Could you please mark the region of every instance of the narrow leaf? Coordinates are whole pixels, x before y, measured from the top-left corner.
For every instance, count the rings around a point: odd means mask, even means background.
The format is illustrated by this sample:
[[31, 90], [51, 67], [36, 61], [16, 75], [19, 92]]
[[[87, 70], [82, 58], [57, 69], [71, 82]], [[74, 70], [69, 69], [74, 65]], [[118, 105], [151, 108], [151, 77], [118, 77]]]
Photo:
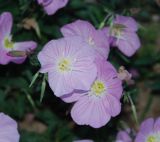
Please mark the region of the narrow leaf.
[[39, 70], [33, 77], [31, 82], [29, 86], [29, 87], [33, 87], [32, 86], [35, 82], [39, 75]]

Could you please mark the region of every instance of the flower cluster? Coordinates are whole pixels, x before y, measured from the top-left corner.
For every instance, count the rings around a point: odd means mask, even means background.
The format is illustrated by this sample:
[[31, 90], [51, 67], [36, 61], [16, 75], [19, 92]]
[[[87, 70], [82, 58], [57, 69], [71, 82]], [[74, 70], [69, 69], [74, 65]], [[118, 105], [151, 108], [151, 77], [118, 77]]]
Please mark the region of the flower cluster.
[[[88, 125], [92, 127], [97, 128], [104, 126], [111, 118], [117, 116], [121, 110], [121, 106], [120, 99], [122, 95], [122, 82], [118, 77], [118, 73], [111, 63], [107, 61], [110, 49], [110, 45], [112, 45], [115, 43], [121, 47], [121, 40], [128, 43], [128, 41], [125, 37], [129, 38], [127, 34], [133, 35], [137, 35], [134, 32], [138, 29], [135, 21], [129, 17], [125, 17], [117, 16], [113, 22], [114, 26], [109, 28], [99, 29], [95, 29], [93, 25], [88, 22], [89, 21], [78, 20], [72, 23], [66, 25], [61, 28], [61, 32], [64, 37], [56, 40], [52, 40], [46, 44], [38, 56], [41, 66], [40, 73], [48, 73], [48, 78], [49, 84], [55, 95], [60, 98], [64, 101], [68, 103], [74, 103], [73, 107], [71, 111], [71, 115], [73, 119], [77, 124], [82, 125]], [[132, 46], [126, 44], [125, 49], [121, 48], [124, 53], [130, 50], [130, 48], [137, 49], [137, 44]], [[106, 29], [113, 32], [106, 34]], [[113, 35], [116, 33], [120, 34], [120, 38], [115, 35]], [[134, 29], [130, 30], [132, 24]], [[115, 26], [120, 25], [120, 29]], [[108, 35], [109, 37], [105, 36]]]
[[[38, 54], [38, 59], [41, 65], [40, 73], [48, 73], [48, 79], [49, 85], [55, 95], [65, 102], [74, 104], [71, 110], [71, 117], [78, 125], [88, 125], [94, 128], [99, 128], [107, 124], [111, 118], [117, 116], [121, 111], [121, 104], [120, 100], [122, 96], [123, 89], [122, 84], [122, 80], [131, 80], [131, 75], [128, 71], [121, 67], [118, 73], [114, 66], [107, 60], [110, 52], [110, 47], [117, 47], [125, 56], [131, 57], [140, 47], [140, 41], [137, 35], [138, 25], [136, 21], [133, 18], [124, 16], [116, 15], [111, 23], [109, 27], [105, 27], [102, 29], [96, 29], [92, 24], [87, 21], [82, 20], [78, 20], [69, 24], [64, 25], [60, 30], [63, 36], [56, 40], [50, 40]], [[4, 12], [0, 16], [0, 64], [5, 65], [11, 62], [19, 64], [24, 62], [29, 53], [33, 51], [37, 47], [37, 43], [33, 41], [13, 42], [11, 32], [13, 21], [12, 15], [8, 12]], [[135, 142], [160, 142], [160, 118], [154, 121], [155, 120], [151, 118], [146, 120], [141, 124], [140, 129], [135, 138]], [[11, 142], [9, 141], [18, 142], [19, 140], [19, 136], [16, 122], [2, 113], [0, 113], [0, 139], [4, 142]], [[45, 11], [48, 15], [52, 15], [59, 9], [64, 7], [68, 2], [68, 0], [37, 0], [38, 4], [42, 5]], [[131, 142], [134, 140], [130, 135], [130, 130], [120, 131], [117, 135], [116, 142]], [[92, 142], [92, 140], [80, 140], [84, 142]]]
[[0, 15], [0, 64], [5, 65], [9, 63], [9, 62], [13, 62], [19, 64], [24, 62], [28, 54], [34, 50], [37, 46], [37, 43], [33, 41], [15, 42], [12, 41], [11, 29], [12, 27], [13, 19], [11, 13], [7, 12], [5, 12]]

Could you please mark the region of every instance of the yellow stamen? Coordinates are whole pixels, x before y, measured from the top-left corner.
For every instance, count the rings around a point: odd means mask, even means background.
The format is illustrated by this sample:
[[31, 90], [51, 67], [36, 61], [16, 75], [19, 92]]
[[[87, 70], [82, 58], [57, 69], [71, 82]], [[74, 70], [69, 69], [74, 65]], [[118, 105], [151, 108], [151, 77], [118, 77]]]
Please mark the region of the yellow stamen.
[[102, 94], [106, 89], [104, 83], [100, 81], [95, 81], [93, 85], [92, 86], [91, 91], [95, 93], [96, 96], [98, 96]]
[[123, 31], [126, 27], [123, 25], [119, 24], [115, 24], [111, 27], [111, 31], [110, 31], [112, 36], [114, 36], [118, 38], [121, 37]]
[[7, 38], [4, 39], [4, 44], [5, 48], [10, 48], [10, 49], [14, 47], [14, 43]]
[[147, 142], [156, 142], [156, 138], [154, 136], [150, 136], [147, 138]]
[[71, 70], [70, 69], [70, 61], [67, 59], [62, 59], [58, 64], [58, 66], [59, 70], [63, 72]]

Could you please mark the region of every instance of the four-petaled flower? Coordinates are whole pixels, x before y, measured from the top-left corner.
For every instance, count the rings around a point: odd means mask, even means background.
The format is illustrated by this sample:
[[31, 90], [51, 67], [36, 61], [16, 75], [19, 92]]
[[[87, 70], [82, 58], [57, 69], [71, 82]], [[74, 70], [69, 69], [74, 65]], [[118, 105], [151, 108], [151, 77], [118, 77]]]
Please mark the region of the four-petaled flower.
[[86, 42], [85, 42], [80, 38], [82, 37], [67, 37], [56, 40], [53, 40], [46, 44], [45, 46], [40, 53], [39, 52], [38, 58], [41, 64], [41, 68], [40, 72], [44, 73], [48, 72], [48, 76], [49, 84], [56, 96], [60, 97], [61, 96], [70, 93], [75, 90], [89, 90], [90, 87], [96, 77], [97, 73], [96, 65], [94, 63], [94, 54]]
[[138, 25], [136, 21], [131, 17], [122, 16], [118, 15], [116, 15], [116, 16], [112, 23], [110, 27], [105, 27], [105, 28], [101, 30], [104, 31], [105, 34], [107, 38], [110, 38], [110, 44], [114, 46], [117, 46], [121, 52], [125, 54], [125, 55], [130, 57], [131, 56], [140, 48], [140, 41], [136, 33], [136, 32], [138, 29]]

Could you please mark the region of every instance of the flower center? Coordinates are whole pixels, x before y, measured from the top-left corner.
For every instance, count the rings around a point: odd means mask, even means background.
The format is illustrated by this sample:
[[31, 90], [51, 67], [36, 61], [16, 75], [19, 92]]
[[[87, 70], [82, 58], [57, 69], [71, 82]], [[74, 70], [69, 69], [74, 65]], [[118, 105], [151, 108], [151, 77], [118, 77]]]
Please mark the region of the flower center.
[[95, 81], [93, 85], [92, 86], [91, 91], [97, 96], [99, 96], [106, 90], [105, 85], [103, 82], [99, 81]]
[[120, 24], [114, 24], [111, 28], [110, 34], [113, 36], [116, 36], [114, 37], [120, 38], [122, 35], [123, 30], [126, 28], [124, 25]]
[[71, 64], [69, 59], [63, 58], [65, 59], [61, 59], [58, 64], [58, 69], [62, 72], [66, 72], [71, 70]]
[[89, 37], [88, 40], [89, 45], [94, 45], [95, 44], [93, 38], [91, 37]]
[[148, 136], [146, 142], [160, 142], [160, 134], [158, 133]]
[[9, 48], [10, 49], [14, 47], [14, 43], [8, 38], [5, 38], [4, 40], [4, 44], [5, 48]]
[[147, 140], [147, 142], [155, 142], [156, 138], [153, 136], [149, 136]]

